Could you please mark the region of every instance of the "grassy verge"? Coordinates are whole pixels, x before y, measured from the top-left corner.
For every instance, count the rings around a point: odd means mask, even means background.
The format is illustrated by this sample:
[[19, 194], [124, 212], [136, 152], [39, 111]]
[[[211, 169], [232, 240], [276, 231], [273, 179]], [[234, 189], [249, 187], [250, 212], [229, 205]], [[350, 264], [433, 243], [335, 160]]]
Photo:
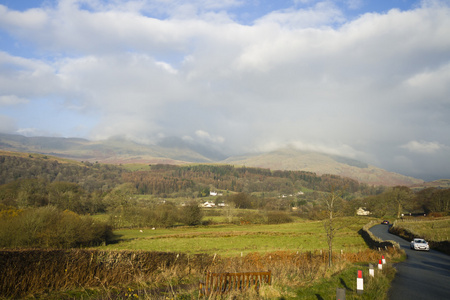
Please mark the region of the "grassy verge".
[[[391, 282], [395, 276], [395, 269], [389, 264], [384, 266], [383, 270], [376, 270], [374, 277], [369, 276], [368, 265], [361, 266], [355, 265], [350, 266], [342, 271], [335, 274], [328, 278], [321, 279], [320, 281], [313, 285], [298, 290], [294, 299], [336, 299], [336, 289], [340, 288], [345, 290], [346, 299], [374, 299], [381, 300], [388, 299], [387, 295]], [[357, 283], [356, 281], [358, 269], [363, 272], [363, 290], [362, 294], [358, 294], [357, 289]]]

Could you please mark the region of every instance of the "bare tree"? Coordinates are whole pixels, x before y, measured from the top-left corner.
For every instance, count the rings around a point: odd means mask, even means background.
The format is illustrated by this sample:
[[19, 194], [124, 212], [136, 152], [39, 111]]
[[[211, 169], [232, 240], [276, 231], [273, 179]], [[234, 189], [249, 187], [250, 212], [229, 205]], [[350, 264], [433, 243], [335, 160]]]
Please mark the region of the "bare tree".
[[342, 196], [341, 198], [342, 191], [336, 191], [333, 187], [330, 193], [328, 193], [324, 200], [326, 208], [327, 213], [327, 217], [324, 221], [324, 225], [328, 247], [329, 257], [329, 267], [333, 266], [332, 265], [333, 241], [336, 234], [338, 230], [342, 228], [342, 226], [339, 226], [334, 218], [338, 212], [338, 208], [341, 206], [342, 202]]

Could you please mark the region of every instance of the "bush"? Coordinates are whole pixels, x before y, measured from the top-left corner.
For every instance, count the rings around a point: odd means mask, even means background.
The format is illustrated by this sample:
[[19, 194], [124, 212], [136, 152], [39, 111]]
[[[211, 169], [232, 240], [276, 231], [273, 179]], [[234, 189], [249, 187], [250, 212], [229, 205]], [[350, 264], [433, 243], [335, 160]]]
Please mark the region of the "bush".
[[248, 211], [242, 211], [237, 214], [238, 219], [239, 217], [239, 222], [242, 224], [262, 224], [266, 223], [266, 219], [265, 216], [258, 212]]
[[267, 213], [267, 223], [270, 224], [276, 224], [289, 223], [293, 222], [293, 218], [287, 213], [282, 211], [272, 211]]
[[112, 231], [111, 227], [102, 222], [98, 222], [87, 216], [82, 216], [70, 211], [62, 211], [50, 206], [33, 209], [18, 210], [14, 213], [0, 214], [0, 247], [9, 247], [66, 248], [97, 245], [105, 243], [111, 239], [112, 235]]

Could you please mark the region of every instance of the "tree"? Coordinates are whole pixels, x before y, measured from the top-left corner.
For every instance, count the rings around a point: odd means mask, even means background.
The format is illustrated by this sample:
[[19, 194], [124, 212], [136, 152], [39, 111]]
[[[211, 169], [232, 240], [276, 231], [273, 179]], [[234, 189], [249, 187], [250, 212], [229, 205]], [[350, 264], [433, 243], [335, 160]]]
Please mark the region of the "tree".
[[231, 196], [230, 199], [231, 202], [235, 203], [236, 208], [245, 209], [249, 209], [253, 207], [252, 205], [251, 198], [248, 194], [244, 193], [239, 193]]
[[181, 221], [185, 224], [191, 226], [200, 225], [203, 217], [203, 213], [201, 209], [195, 201], [192, 201], [187, 204], [181, 209]]
[[423, 209], [425, 213], [438, 212], [447, 212], [450, 207], [450, 189], [439, 189], [433, 187], [420, 190], [416, 195], [415, 201], [417, 206]]
[[400, 218], [405, 207], [405, 206], [409, 206], [413, 197], [413, 193], [412, 192], [408, 187], [404, 186], [397, 186], [393, 188], [392, 189], [392, 190], [388, 192], [388, 197], [393, 203], [396, 207], [397, 214], [397, 218]]
[[342, 202], [342, 198], [341, 197], [342, 191], [338, 192], [333, 188], [332, 188], [330, 193], [324, 198], [324, 202], [327, 214], [327, 218], [324, 221], [324, 226], [326, 234], [326, 238], [328, 246], [329, 258], [329, 266], [332, 267], [332, 255], [333, 241], [336, 234], [338, 230], [343, 227], [337, 224], [334, 218], [337, 213], [337, 208], [341, 206]]
[[136, 189], [131, 183], [126, 183], [120, 185], [116, 187], [111, 191], [104, 197], [104, 202], [109, 210], [119, 207], [125, 207], [135, 203], [133, 196], [134, 196]]

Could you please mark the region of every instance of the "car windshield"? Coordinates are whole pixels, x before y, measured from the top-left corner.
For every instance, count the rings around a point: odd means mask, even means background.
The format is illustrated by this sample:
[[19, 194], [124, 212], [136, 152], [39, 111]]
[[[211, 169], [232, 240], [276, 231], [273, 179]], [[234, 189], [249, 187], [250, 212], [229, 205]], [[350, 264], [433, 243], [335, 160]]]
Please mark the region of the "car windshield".
[[425, 243], [425, 241], [423, 240], [416, 240], [417, 243]]

